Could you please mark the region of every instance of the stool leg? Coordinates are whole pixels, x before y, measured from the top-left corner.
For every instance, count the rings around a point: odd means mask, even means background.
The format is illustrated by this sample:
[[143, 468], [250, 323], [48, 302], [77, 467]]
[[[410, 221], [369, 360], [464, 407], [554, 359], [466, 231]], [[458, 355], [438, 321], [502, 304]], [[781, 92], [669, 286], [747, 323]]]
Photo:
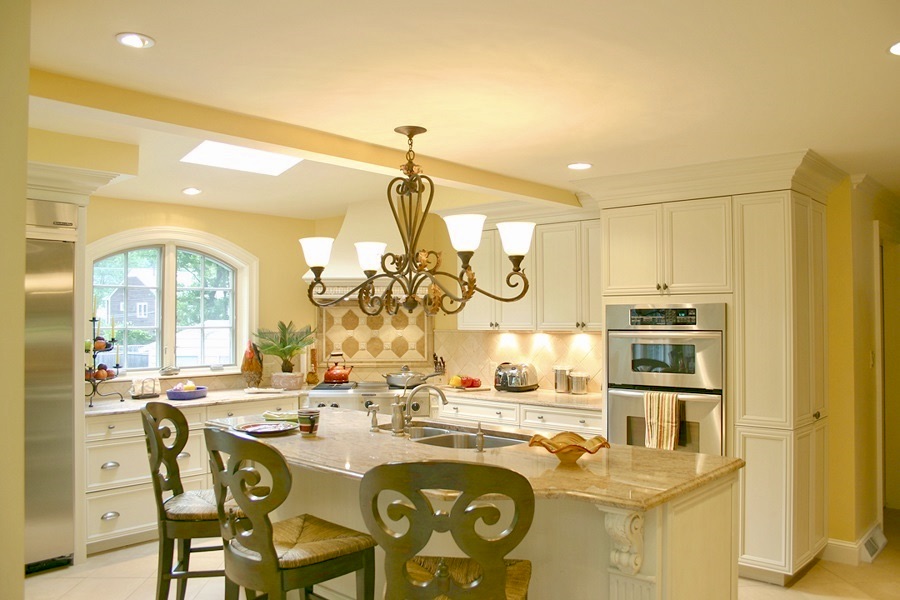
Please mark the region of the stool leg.
[[[189, 568], [191, 545], [191, 539], [185, 539], [183, 538], [178, 540], [177, 548], [178, 562], [183, 572], [187, 573]], [[185, 600], [187, 578], [182, 577], [177, 580], [177, 600]]]
[[356, 572], [356, 598], [359, 600], [374, 600], [375, 567], [374, 552], [374, 547], [363, 551], [363, 568]]
[[157, 592], [156, 596], [157, 600], [167, 600], [168, 598], [171, 580], [172, 565], [174, 550], [174, 540], [165, 536], [165, 531], [160, 531], [160, 539], [158, 556]]
[[225, 600], [239, 600], [239, 588], [238, 584], [225, 577]]

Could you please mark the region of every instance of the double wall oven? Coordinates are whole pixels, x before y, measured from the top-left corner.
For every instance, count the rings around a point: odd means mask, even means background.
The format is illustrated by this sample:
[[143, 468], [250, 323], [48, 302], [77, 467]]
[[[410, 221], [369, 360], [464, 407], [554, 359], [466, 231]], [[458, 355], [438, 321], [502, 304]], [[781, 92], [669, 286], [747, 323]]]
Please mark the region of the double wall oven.
[[609, 441], [615, 444], [644, 445], [646, 422], [644, 416], [644, 394], [649, 391], [673, 392], [678, 394], [679, 432], [675, 450], [722, 455], [724, 450], [724, 368], [725, 304], [640, 305], [608, 305], [606, 312], [607, 334], [607, 404]]

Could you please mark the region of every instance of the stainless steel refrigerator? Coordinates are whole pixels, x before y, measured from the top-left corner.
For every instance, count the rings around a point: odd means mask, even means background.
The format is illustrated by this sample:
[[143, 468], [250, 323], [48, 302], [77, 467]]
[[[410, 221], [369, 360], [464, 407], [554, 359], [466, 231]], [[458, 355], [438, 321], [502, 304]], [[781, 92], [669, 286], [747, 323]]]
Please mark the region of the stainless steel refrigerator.
[[74, 387], [74, 242], [27, 239], [25, 291], [25, 492], [26, 496], [25, 525], [25, 553], [26, 573], [72, 563], [74, 547]]

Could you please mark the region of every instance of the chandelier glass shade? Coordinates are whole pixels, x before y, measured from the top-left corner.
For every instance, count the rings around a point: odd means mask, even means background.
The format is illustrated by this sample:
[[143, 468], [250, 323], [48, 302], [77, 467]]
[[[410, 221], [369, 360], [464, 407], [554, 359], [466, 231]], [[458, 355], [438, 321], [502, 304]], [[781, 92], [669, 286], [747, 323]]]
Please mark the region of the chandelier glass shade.
[[338, 298], [326, 297], [327, 287], [321, 278], [330, 258], [333, 238], [313, 237], [300, 239], [305, 261], [315, 277], [308, 287], [308, 299], [317, 307], [328, 307], [355, 297], [362, 311], [369, 315], [376, 315], [384, 311], [393, 316], [402, 308], [410, 312], [421, 306], [429, 316], [440, 312], [456, 314], [478, 293], [500, 302], [513, 302], [525, 297], [530, 284], [520, 264], [530, 248], [535, 223], [526, 222], [506, 222], [497, 224], [503, 248], [513, 266], [503, 281], [515, 294], [509, 297], [492, 294], [479, 286], [470, 262], [479, 246], [486, 216], [476, 214], [461, 214], [444, 217], [452, 245], [461, 263], [457, 274], [441, 270], [442, 260], [440, 252], [418, 248], [421, 234], [430, 211], [434, 195], [434, 183], [414, 161], [413, 137], [427, 130], [417, 126], [405, 126], [394, 129], [408, 138], [407, 162], [401, 167], [402, 176], [393, 178], [387, 188], [388, 201], [404, 247], [402, 253], [387, 252], [384, 242], [362, 241], [355, 244], [359, 263], [366, 279]]

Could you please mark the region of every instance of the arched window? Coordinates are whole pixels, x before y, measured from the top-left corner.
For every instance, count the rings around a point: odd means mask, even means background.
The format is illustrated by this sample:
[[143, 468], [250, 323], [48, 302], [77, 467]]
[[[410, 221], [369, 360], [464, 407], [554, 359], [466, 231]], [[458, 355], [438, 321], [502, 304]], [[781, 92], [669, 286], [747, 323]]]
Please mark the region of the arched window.
[[229, 242], [206, 233], [176, 228], [148, 228], [115, 234], [89, 245], [87, 264], [91, 266], [92, 296], [89, 305], [98, 320], [100, 336], [117, 338], [116, 349], [97, 357], [106, 364], [119, 364], [131, 371], [143, 369], [156, 370], [164, 366], [176, 365], [181, 368], [207, 369], [211, 367], [237, 368], [239, 353], [238, 341], [249, 338], [249, 332], [256, 328], [257, 262], [255, 258]]

